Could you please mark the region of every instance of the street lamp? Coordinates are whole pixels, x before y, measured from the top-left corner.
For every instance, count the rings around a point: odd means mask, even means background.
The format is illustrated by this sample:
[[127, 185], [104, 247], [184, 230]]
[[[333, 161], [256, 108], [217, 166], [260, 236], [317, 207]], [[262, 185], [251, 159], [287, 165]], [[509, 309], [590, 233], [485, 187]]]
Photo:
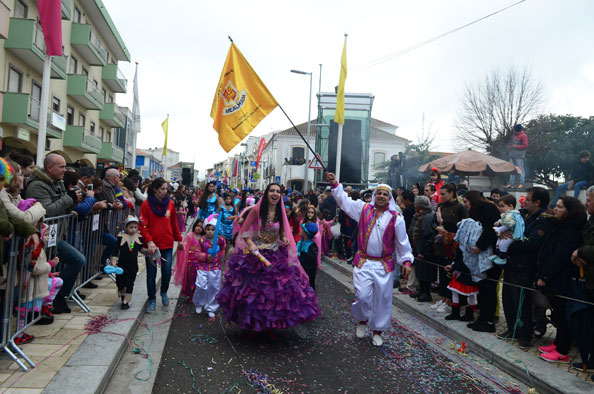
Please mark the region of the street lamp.
[[[296, 74], [309, 75], [310, 77], [310, 81], [309, 104], [308, 119], [307, 128], [307, 140], [309, 141], [310, 136], [311, 120], [311, 108], [312, 86], [312, 72], [306, 72], [292, 69], [291, 72]], [[305, 195], [308, 191], [309, 156], [309, 150], [306, 146], [305, 153], [305, 164], [304, 183], [304, 187], [303, 191]]]

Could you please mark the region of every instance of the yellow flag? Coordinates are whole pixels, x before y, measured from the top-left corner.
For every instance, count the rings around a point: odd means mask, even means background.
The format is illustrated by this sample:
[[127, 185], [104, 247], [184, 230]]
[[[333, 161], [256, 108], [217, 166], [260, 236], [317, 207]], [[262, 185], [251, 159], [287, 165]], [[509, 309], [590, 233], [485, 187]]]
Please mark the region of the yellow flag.
[[227, 153], [253, 130], [278, 104], [266, 87], [235, 45], [232, 43], [225, 62], [213, 101], [210, 115], [213, 120], [213, 128], [219, 133], [219, 143]]
[[334, 122], [340, 124], [344, 125], [345, 109], [345, 83], [347, 75], [347, 66], [346, 43], [346, 36], [345, 39], [341, 59], [341, 68], [340, 72], [339, 83], [337, 91], [337, 97], [336, 110], [334, 120]]
[[165, 140], [164, 142], [163, 155], [161, 156], [166, 157], [167, 155], [167, 149], [168, 131], [168, 116], [162, 123], [161, 125], [165, 134]]

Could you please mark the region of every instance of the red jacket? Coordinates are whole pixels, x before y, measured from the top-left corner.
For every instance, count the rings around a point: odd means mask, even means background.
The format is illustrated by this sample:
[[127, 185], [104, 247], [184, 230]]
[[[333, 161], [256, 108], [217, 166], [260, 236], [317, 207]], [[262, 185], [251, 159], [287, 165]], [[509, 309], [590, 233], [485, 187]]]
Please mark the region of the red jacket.
[[512, 140], [512, 147], [513, 149], [522, 150], [526, 150], [528, 147], [528, 138], [524, 131], [519, 132], [515, 134], [515, 135]]
[[167, 212], [164, 216], [158, 216], [152, 211], [147, 200], [142, 203], [140, 210], [140, 223], [139, 227], [144, 243], [153, 241], [160, 250], [171, 249], [174, 245], [174, 241], [182, 242], [182, 238], [178, 226], [175, 207], [173, 201], [170, 200]]

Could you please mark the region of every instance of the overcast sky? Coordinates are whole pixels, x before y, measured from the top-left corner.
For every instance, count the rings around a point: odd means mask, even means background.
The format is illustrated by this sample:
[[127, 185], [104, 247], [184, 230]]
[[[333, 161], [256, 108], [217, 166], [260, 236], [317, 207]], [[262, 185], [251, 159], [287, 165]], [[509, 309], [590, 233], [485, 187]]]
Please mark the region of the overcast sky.
[[[307, 121], [309, 77], [290, 73], [291, 68], [313, 72], [312, 118], [317, 114], [315, 98], [320, 77], [319, 64], [323, 64], [321, 80], [322, 91], [332, 91], [338, 81], [344, 33], [348, 33], [347, 53], [349, 71], [345, 91], [375, 94], [372, 117], [400, 126], [396, 134], [414, 141], [420, 132], [424, 112], [425, 127], [437, 132], [435, 149], [452, 151], [464, 148], [453, 143], [456, 115], [465, 84], [480, 80], [493, 68], [504, 70], [513, 65], [531, 67], [533, 75], [545, 84], [546, 112], [587, 116], [594, 115], [594, 53], [592, 49], [594, 0], [529, 0], [487, 19], [406, 54], [361, 71], [357, 67], [453, 29], [512, 4], [518, 0], [471, 0], [365, 1], [276, 1], [103, 0], [132, 56], [132, 63], [120, 63], [120, 67], [129, 80], [128, 94], [117, 97], [118, 104], [131, 107], [135, 61], [139, 62], [139, 88], [142, 131], [137, 141], [140, 148], [163, 146], [163, 134], [160, 124], [170, 113], [168, 148], [181, 152], [183, 161], [195, 161], [200, 172], [228, 156], [219, 145], [209, 116], [214, 93], [229, 46], [227, 35], [231, 37], [274, 96], [297, 124]], [[277, 108], [251, 134], [258, 135], [287, 128], [291, 125]]]

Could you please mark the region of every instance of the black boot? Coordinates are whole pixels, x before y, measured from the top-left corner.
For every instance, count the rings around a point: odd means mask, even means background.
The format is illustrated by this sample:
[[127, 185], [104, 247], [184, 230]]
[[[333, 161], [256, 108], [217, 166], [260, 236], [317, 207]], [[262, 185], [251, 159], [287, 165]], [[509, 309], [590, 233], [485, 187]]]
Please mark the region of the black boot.
[[460, 307], [458, 306], [452, 306], [452, 310], [451, 314], [445, 317], [445, 320], [459, 320], [461, 319], [460, 314]]
[[465, 309], [465, 312], [464, 316], [462, 316], [460, 320], [463, 321], [470, 322], [474, 321], [474, 312], [468, 305]]
[[54, 300], [53, 303], [53, 314], [71, 313], [71, 310], [67, 304], [66, 300], [63, 296], [57, 295]]

